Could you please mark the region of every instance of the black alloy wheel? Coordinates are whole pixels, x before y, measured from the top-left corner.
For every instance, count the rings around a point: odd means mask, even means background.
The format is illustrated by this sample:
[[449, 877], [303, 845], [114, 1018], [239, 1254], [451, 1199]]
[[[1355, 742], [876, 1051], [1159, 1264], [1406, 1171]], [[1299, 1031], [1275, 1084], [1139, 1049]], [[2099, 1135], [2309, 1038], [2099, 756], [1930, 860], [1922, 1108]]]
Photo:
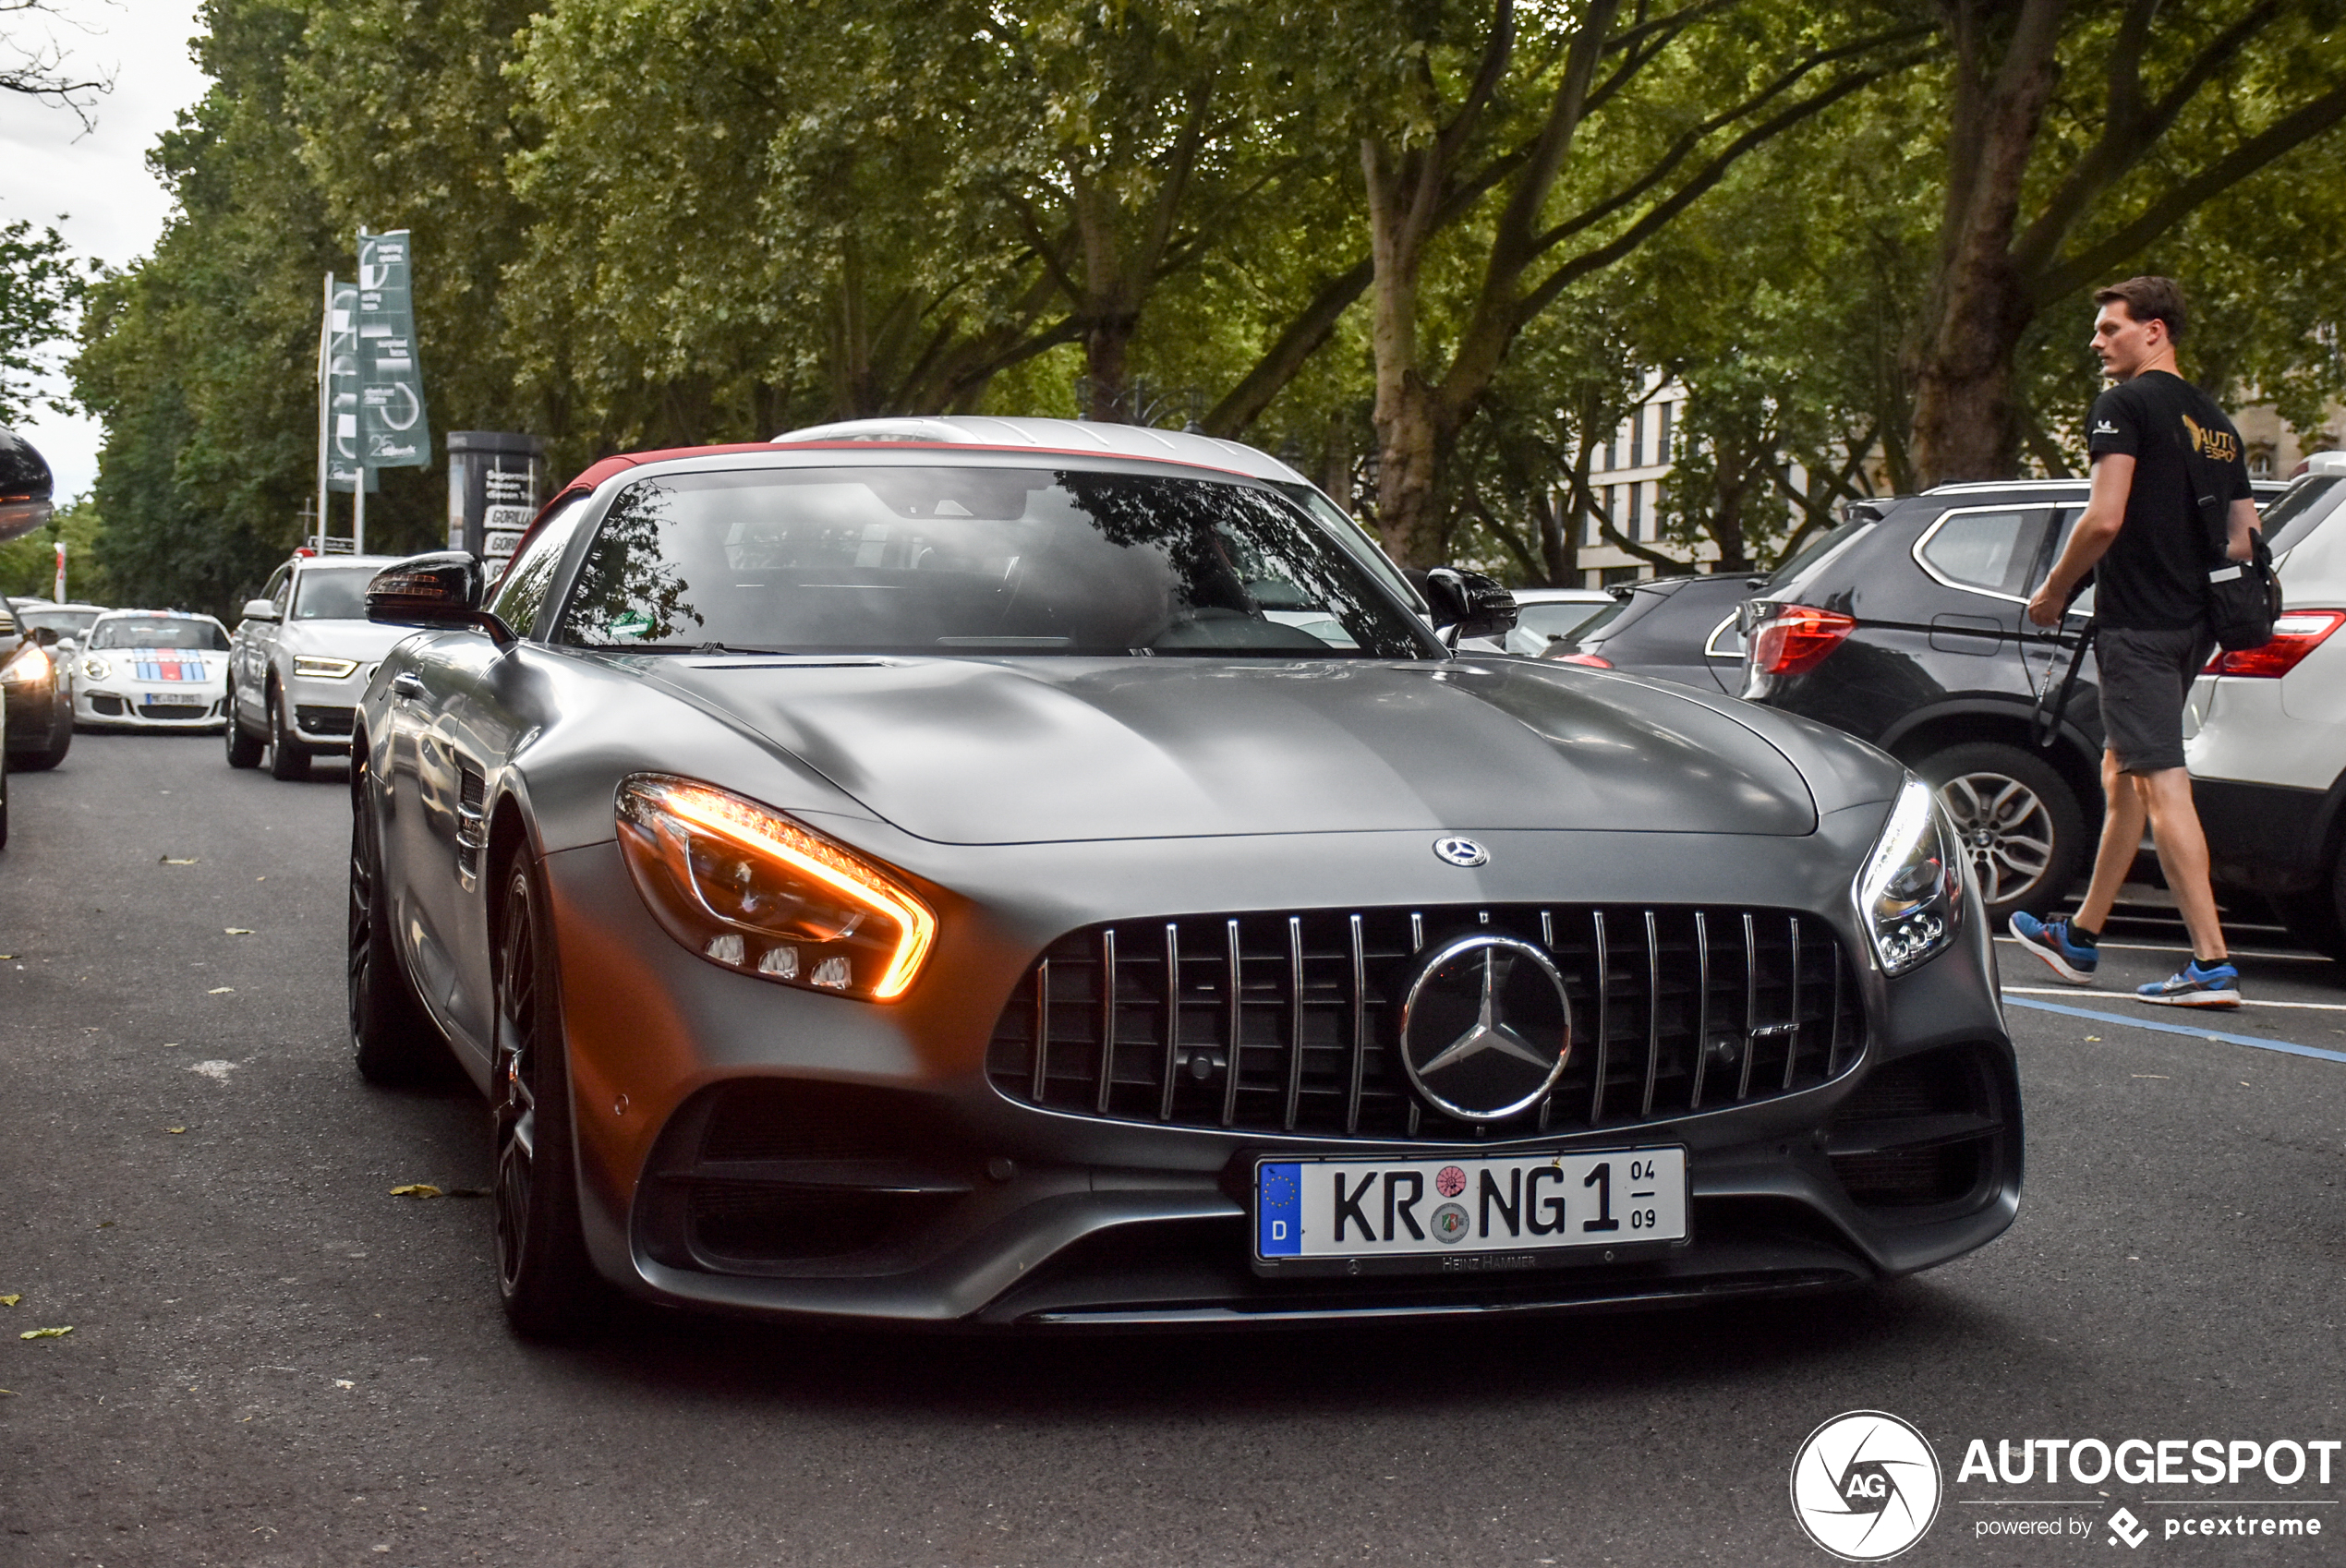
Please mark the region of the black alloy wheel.
[[2084, 814], [2068, 781], [2046, 761], [2018, 747], [1996, 742], [1974, 742], [1950, 747], [1917, 764], [1917, 772], [1935, 788], [1974, 870], [1989, 921], [2000, 932], [2010, 914], [2023, 909], [2040, 915], [2066, 892], [2085, 859]]
[[426, 1076], [441, 1060], [441, 1040], [394, 951], [381, 863], [380, 830], [363, 776], [355, 781], [349, 875], [346, 982], [348, 1017], [355, 1067], [364, 1079], [377, 1084], [407, 1084]]
[[226, 762], [231, 768], [247, 769], [259, 766], [264, 748], [263, 742], [245, 732], [237, 712], [236, 692], [232, 683], [226, 690], [225, 705], [226, 722], [224, 728]]
[[561, 1339], [590, 1324], [604, 1293], [586, 1253], [582, 1235], [561, 1011], [553, 954], [534, 875], [525, 854], [516, 857], [508, 875], [493, 953], [496, 1037], [491, 1082], [496, 1160], [493, 1196], [500, 1295], [508, 1321], [526, 1338]]
[[270, 717], [270, 768], [272, 778], [286, 781], [305, 780], [309, 775], [311, 756], [305, 745], [295, 736], [284, 694], [272, 685], [270, 690], [268, 706]]

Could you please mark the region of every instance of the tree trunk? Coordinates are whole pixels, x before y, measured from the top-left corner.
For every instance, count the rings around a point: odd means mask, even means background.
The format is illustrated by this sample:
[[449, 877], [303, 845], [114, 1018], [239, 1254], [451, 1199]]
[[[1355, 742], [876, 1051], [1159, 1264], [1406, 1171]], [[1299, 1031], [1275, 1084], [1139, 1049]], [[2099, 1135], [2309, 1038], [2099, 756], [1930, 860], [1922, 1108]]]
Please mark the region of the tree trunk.
[[1937, 271], [1922, 322], [1923, 338], [1917, 362], [1913, 462], [1921, 484], [2007, 478], [2016, 473], [2022, 431], [2013, 397], [2013, 360], [2036, 308], [2013, 256], [2022, 187], [2048, 101], [2059, 79], [2056, 57], [2064, 0], [2023, 0], [2017, 9], [1993, 0], [1941, 0], [1955, 55], [1948, 143], [1949, 170]]
[[1363, 143], [1362, 156], [1374, 273], [1371, 295], [1375, 387], [1373, 417], [1378, 441], [1376, 524], [1390, 554], [1405, 567], [1426, 568], [1443, 564], [1444, 534], [1438, 488], [1439, 457], [1445, 442], [1434, 389], [1421, 372], [1419, 356], [1419, 275], [1438, 174], [1426, 149], [1397, 153], [1373, 138]]

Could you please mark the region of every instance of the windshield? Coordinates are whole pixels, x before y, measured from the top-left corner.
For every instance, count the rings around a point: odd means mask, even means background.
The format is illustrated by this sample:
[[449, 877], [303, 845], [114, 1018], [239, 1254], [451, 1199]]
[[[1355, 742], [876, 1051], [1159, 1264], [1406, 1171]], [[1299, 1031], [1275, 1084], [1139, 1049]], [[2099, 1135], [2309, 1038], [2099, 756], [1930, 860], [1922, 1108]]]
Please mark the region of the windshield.
[[2346, 475], [2307, 475], [2297, 481], [2280, 499], [2267, 507], [2260, 522], [2270, 549], [2277, 554], [2300, 542], [2333, 511], [2346, 485]]
[[230, 645], [225, 631], [212, 622], [187, 618], [163, 616], [112, 619], [100, 623], [93, 632], [91, 646], [98, 649], [133, 649], [158, 648], [226, 651]]
[[79, 639], [84, 636], [102, 611], [20, 607], [16, 611], [19, 625], [27, 630], [43, 628], [56, 631], [60, 635]]
[[294, 620], [366, 620], [364, 592], [374, 573], [374, 568], [308, 569], [300, 573], [291, 615]]
[[555, 633], [555, 641], [609, 648], [1111, 656], [1429, 657], [1434, 646], [1416, 619], [1377, 589], [1365, 568], [1280, 496], [1251, 486], [1211, 480], [1075, 471], [877, 466], [689, 474], [641, 480], [619, 494], [599, 526]]

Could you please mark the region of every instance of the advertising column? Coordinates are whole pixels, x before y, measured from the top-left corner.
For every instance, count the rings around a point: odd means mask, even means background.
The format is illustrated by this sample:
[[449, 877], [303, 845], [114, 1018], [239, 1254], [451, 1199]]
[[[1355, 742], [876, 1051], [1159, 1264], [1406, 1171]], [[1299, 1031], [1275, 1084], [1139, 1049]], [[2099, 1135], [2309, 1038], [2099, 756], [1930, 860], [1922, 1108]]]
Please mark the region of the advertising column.
[[449, 548], [466, 550], [484, 560], [489, 581], [496, 581], [541, 501], [544, 473], [544, 442], [535, 436], [513, 432], [452, 431], [446, 437], [449, 476]]

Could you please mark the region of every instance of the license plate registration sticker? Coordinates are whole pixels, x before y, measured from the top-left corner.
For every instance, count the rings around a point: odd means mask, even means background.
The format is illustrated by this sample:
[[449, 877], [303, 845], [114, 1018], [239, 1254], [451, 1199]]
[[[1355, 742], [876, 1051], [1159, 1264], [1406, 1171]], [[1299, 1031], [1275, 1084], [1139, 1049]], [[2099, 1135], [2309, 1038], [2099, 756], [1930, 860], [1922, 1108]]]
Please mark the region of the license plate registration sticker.
[[1263, 1160], [1256, 1164], [1256, 1256], [1261, 1260], [1338, 1260], [1604, 1248], [1684, 1240], [1687, 1235], [1685, 1150], [1666, 1146], [1589, 1152], [1397, 1160]]

